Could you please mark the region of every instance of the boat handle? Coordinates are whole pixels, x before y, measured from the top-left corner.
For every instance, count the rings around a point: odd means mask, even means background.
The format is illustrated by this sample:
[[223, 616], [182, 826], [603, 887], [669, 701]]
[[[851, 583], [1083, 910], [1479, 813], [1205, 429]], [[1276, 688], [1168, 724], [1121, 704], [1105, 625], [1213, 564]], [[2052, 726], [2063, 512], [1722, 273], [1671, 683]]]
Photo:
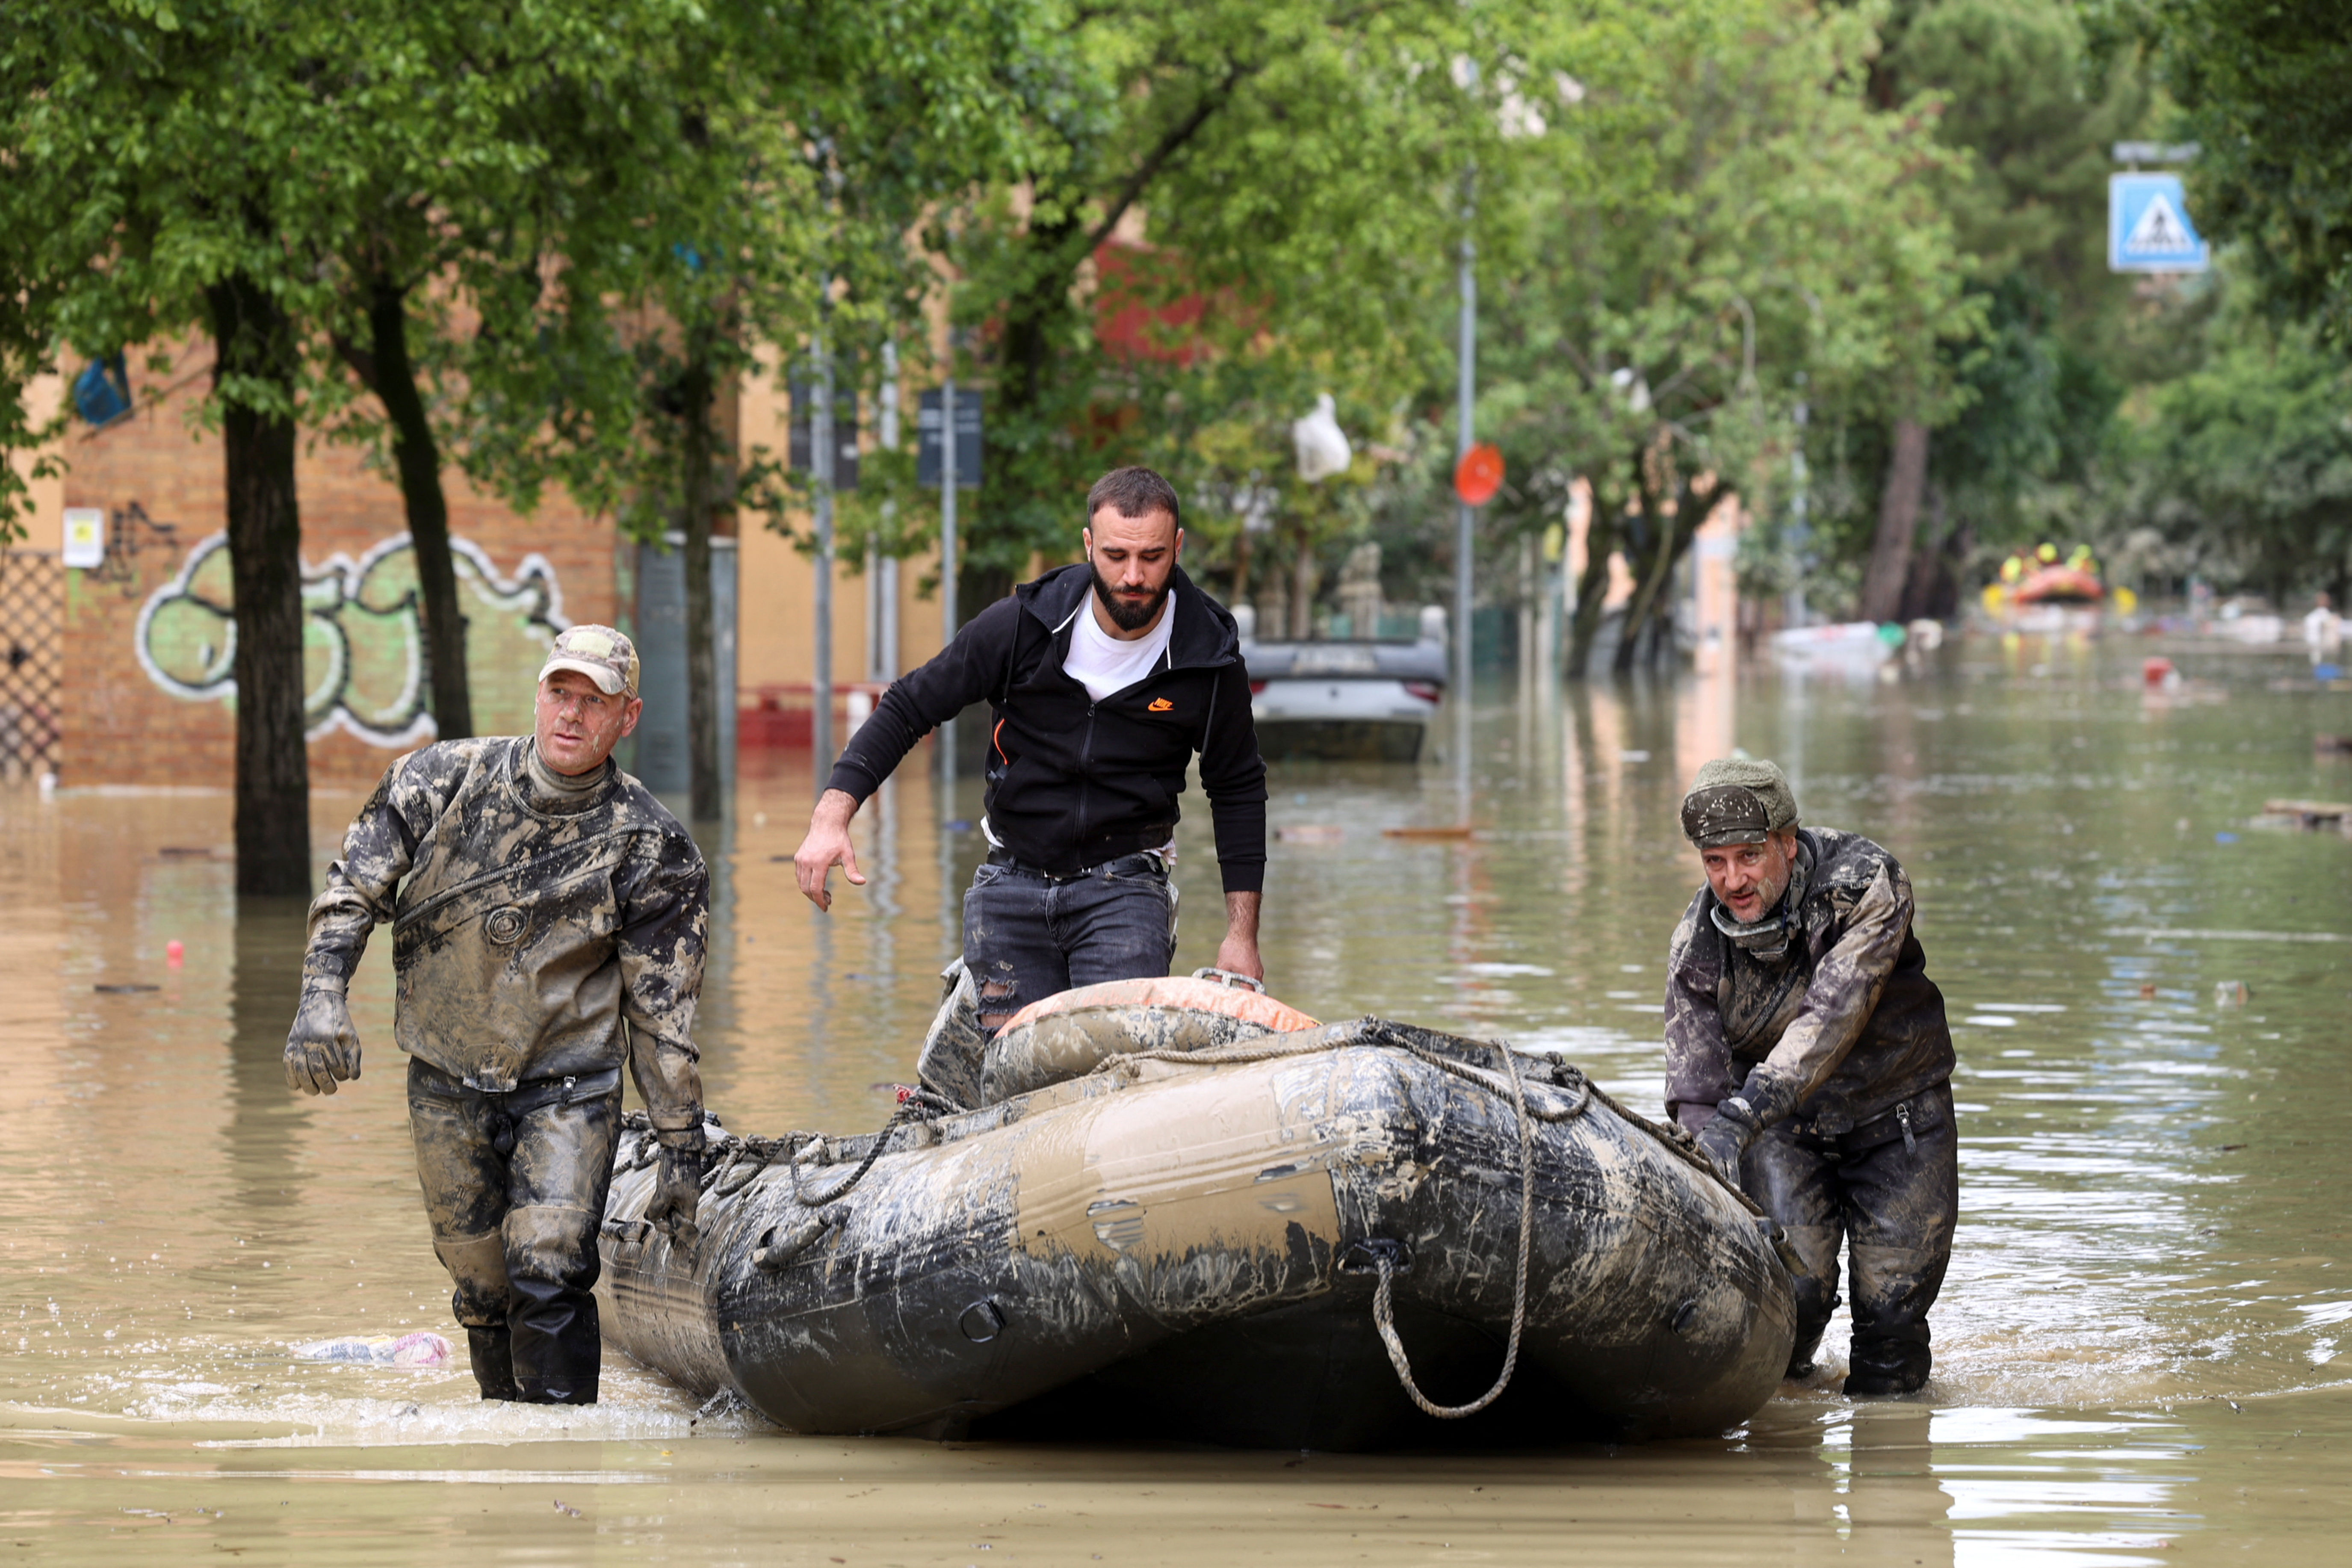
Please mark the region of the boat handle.
[[1372, 1275], [1380, 1272], [1380, 1259], [1386, 1258], [1391, 1275], [1402, 1275], [1411, 1272], [1412, 1256], [1409, 1247], [1402, 1241], [1385, 1237], [1366, 1237], [1350, 1243], [1341, 1253], [1337, 1265], [1341, 1272], [1353, 1275]]
[[761, 1245], [753, 1251], [751, 1259], [755, 1268], [766, 1272], [776, 1271], [805, 1251], [830, 1231], [840, 1226], [846, 1217], [841, 1211], [834, 1210], [814, 1216], [793, 1226], [780, 1237], [772, 1228], [763, 1237]]
[[1267, 994], [1264, 982], [1258, 979], [1218, 967], [1211, 966], [1196, 970], [1192, 978], [1211, 980], [1231, 988], [1244, 988], [1262, 995]]

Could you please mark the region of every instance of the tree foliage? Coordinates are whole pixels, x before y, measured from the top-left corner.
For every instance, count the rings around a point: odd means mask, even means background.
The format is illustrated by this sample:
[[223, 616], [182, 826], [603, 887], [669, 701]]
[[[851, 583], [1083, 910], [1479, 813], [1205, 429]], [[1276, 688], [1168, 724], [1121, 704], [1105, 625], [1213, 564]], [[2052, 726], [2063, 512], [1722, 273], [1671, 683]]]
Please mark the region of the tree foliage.
[[1613, 50], [1529, 153], [1542, 171], [1523, 186], [1524, 264], [1496, 289], [1494, 347], [1483, 407], [1520, 480], [1501, 518], [1510, 526], [1536, 528], [1559, 514], [1573, 479], [1589, 479], [1597, 493], [1585, 578], [1579, 587], [1571, 668], [1580, 668], [1596, 628], [1612, 549], [1622, 549], [1637, 585], [1619, 657], [1627, 663], [1692, 535], [1713, 506], [1735, 491], [1750, 491], [1795, 440], [1795, 405], [1808, 400], [1863, 416], [1938, 411], [1951, 401], [1951, 370], [1937, 346], [1972, 331], [1949, 221], [1950, 167], [1920, 120], [1879, 113], [1866, 96], [1874, 37], [1866, 13], [1820, 13], [1780, 0], [1626, 14], [1622, 24], [1641, 47]]
[[[1153, 452], [1180, 468], [1193, 431], [1218, 426], [1198, 451], [1236, 458], [1193, 470], [1213, 495], [1254, 469], [1268, 477], [1284, 465], [1288, 424], [1324, 389], [1373, 410], [1413, 383], [1433, 343], [1428, 328], [1462, 233], [1461, 178], [1499, 139], [1496, 112], [1507, 84], [1465, 62], [1505, 58], [1511, 8], [1422, 0], [1372, 8], [1327, 0], [1116, 0], [1051, 12], [1066, 48], [1017, 72], [1032, 162], [1024, 178], [993, 182], [934, 225], [934, 239], [959, 273], [954, 318], [971, 329], [971, 363], [991, 373], [987, 473], [971, 559], [979, 605], [1039, 551], [1066, 551], [1079, 521], [1073, 500], [1102, 468]], [[1182, 316], [1181, 331], [1150, 330], [1147, 353], [1118, 353], [1101, 340], [1097, 292], [1108, 281], [1135, 310]], [[1234, 431], [1250, 429], [1264, 464], [1234, 457]], [[1119, 273], [1106, 280], [1101, 258], [1114, 251]]]
[[2168, 83], [2187, 111], [2187, 124], [2202, 147], [2189, 180], [2200, 223], [2213, 238], [2242, 242], [2243, 264], [2266, 303], [2282, 319], [2312, 321], [2334, 342], [2352, 342], [2352, 11], [2340, 0], [2158, 0]]
[[2341, 600], [2352, 586], [2352, 362], [2309, 323], [2277, 324], [2267, 318], [2266, 300], [2231, 300], [2211, 323], [2209, 356], [2200, 367], [2149, 391], [2126, 431], [2138, 480], [2133, 520], [2168, 541], [2177, 568], [2260, 589], [2284, 605], [2299, 589], [2324, 588]]

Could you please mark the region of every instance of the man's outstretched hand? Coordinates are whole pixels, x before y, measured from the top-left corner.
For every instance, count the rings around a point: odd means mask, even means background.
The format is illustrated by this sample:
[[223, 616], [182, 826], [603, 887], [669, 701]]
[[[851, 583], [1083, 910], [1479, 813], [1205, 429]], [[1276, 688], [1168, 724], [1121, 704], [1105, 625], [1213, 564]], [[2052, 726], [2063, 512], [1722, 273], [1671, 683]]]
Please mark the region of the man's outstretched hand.
[[799, 889], [821, 910], [830, 910], [831, 897], [828, 883], [832, 867], [842, 866], [848, 882], [862, 887], [866, 879], [858, 869], [848, 827], [859, 804], [845, 791], [826, 789], [814, 809], [810, 829], [793, 858]]

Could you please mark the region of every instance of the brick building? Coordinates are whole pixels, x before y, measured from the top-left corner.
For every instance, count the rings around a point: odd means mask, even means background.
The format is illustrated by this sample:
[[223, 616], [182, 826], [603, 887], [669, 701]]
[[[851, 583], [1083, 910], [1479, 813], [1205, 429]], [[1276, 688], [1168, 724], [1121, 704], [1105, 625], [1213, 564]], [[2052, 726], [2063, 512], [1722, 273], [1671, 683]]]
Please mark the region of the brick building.
[[[30, 535], [0, 563], [0, 771], [54, 770], [64, 787], [228, 787], [233, 781], [233, 652], [221, 441], [193, 417], [210, 381], [211, 346], [198, 342], [163, 377], [131, 368], [131, 412], [99, 428], [77, 419], [58, 451], [68, 468], [61, 479], [36, 482]], [[358, 448], [307, 432], [298, 460], [305, 605], [306, 710], [313, 784], [331, 790], [371, 784], [392, 756], [435, 738], [425, 697], [414, 565], [398, 486]], [[443, 476], [468, 634], [468, 668], [477, 729], [488, 734], [528, 730], [535, 671], [554, 632], [578, 620], [634, 626], [636, 546], [552, 489], [530, 517], [475, 490], [454, 468]], [[739, 703], [799, 710], [797, 724], [747, 723], [744, 742], [806, 741], [814, 565], [755, 515], [740, 519]], [[844, 565], [836, 572], [835, 647], [837, 709], [866, 677], [867, 585]], [[911, 561], [900, 574], [900, 668], [926, 659], [940, 645], [938, 605], [915, 591], [930, 566]], [[736, 405], [744, 442], [783, 447], [786, 399], [763, 378], [742, 389]], [[65, 548], [70, 532], [100, 551], [88, 565]], [[54, 381], [35, 391], [53, 403], [60, 390]]]

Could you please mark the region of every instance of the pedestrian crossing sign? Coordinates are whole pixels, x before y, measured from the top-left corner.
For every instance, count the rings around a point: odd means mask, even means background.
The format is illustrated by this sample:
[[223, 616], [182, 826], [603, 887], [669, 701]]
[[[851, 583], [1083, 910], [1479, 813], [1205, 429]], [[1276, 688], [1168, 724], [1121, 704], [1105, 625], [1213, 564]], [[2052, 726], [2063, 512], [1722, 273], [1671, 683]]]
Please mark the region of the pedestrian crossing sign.
[[2206, 271], [2210, 264], [2210, 248], [2189, 222], [2180, 176], [2163, 173], [2126, 173], [2110, 176], [2109, 263], [2112, 271], [2176, 273]]

